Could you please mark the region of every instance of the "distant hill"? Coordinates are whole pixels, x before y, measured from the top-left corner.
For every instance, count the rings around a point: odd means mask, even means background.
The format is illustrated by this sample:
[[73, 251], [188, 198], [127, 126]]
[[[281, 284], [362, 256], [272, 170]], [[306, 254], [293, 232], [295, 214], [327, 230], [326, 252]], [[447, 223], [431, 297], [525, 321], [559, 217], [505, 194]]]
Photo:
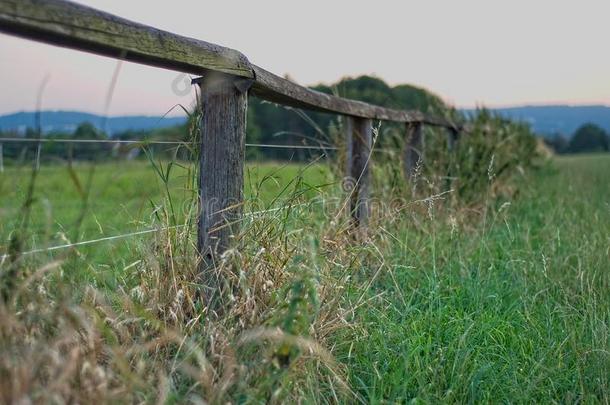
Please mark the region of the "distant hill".
[[[183, 117], [138, 116], [124, 116], [108, 117], [105, 124], [102, 116], [88, 113], [73, 111], [41, 111], [41, 125], [43, 133], [47, 133], [56, 131], [72, 133], [78, 125], [85, 122], [89, 122], [100, 129], [103, 124], [108, 135], [113, 135], [128, 130], [147, 130], [170, 127], [184, 123], [187, 119]], [[0, 131], [15, 130], [22, 133], [29, 127], [35, 127], [36, 116], [36, 112], [20, 112], [12, 114], [4, 115], [0, 116]]]
[[[509, 118], [524, 121], [531, 124], [534, 131], [543, 135], [551, 135], [559, 133], [569, 137], [584, 123], [593, 123], [610, 132], [610, 107], [602, 106], [525, 106], [520, 107], [491, 109]], [[356, 79], [344, 80], [337, 87], [345, 92], [347, 96], [396, 108], [421, 108], [429, 111], [437, 110], [443, 101], [420, 89], [400, 86], [391, 89], [383, 87], [384, 92], [373, 92], [382, 86], [375, 82], [376, 87], [367, 82], [364, 90], [358, 87], [365, 79], [371, 82], [372, 78], [364, 77]], [[304, 122], [290, 123], [295, 120], [302, 121], [295, 114], [262, 105], [253, 100], [251, 107], [253, 120], [249, 123], [252, 128], [260, 126], [264, 133], [273, 134], [290, 127], [301, 132], [306, 132], [309, 126]], [[105, 129], [111, 136], [127, 130], [151, 130], [171, 127], [182, 124], [186, 121], [186, 117], [134, 116], [117, 116], [108, 118], [105, 124]], [[80, 123], [89, 122], [99, 129], [104, 125], [103, 117], [99, 115], [75, 111], [41, 111], [41, 121], [43, 133], [58, 131], [72, 133]], [[20, 112], [0, 116], [0, 131], [15, 130], [24, 134], [27, 127], [34, 127], [36, 114], [32, 112]], [[319, 86], [318, 90], [330, 92], [330, 87]], [[464, 113], [473, 113], [473, 109], [463, 109]], [[385, 94], [383, 101], [378, 94]], [[320, 124], [327, 124], [323, 118]], [[273, 114], [268, 110], [275, 109]]]
[[[610, 107], [604, 106], [525, 106], [521, 107], [491, 109], [509, 118], [526, 122], [531, 124], [533, 130], [538, 133], [545, 135], [561, 134], [565, 136], [572, 136], [577, 129], [582, 125], [586, 123], [592, 123], [598, 125], [608, 132], [610, 132]], [[465, 112], [470, 113], [475, 110], [462, 110]]]

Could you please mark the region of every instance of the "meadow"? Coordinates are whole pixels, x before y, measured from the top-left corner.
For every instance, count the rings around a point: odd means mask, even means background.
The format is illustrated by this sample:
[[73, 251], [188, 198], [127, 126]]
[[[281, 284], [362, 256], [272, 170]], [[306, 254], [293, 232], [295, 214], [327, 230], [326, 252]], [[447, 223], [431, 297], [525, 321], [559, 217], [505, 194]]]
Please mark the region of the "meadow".
[[342, 337], [339, 346], [353, 382], [363, 397], [372, 402], [405, 402], [416, 399], [426, 402], [565, 402], [608, 403], [610, 390], [610, 296], [607, 292], [610, 280], [610, 158], [606, 155], [558, 157], [551, 164], [524, 178], [520, 195], [513, 201], [500, 203], [496, 209], [479, 213], [481, 221], [471, 226], [454, 228], [450, 222], [429, 221], [423, 234], [410, 226], [395, 228], [384, 254], [385, 269], [366, 293], [375, 304], [367, 305], [355, 314], [358, 326]]
[[[43, 165], [34, 181], [32, 197], [27, 228], [23, 243], [23, 250], [28, 251], [136, 233], [168, 225], [159, 217], [159, 211], [172, 204], [175, 216], [170, 226], [186, 223], [196, 192], [195, 166], [188, 162], [156, 161], [141, 160], [130, 162], [120, 160], [115, 162], [89, 163], [77, 162], [70, 166], [63, 164]], [[245, 170], [245, 199], [253, 202], [247, 206], [252, 210], [270, 209], [281, 204], [287, 187], [299, 176], [304, 177], [313, 184], [328, 187], [332, 185], [331, 174], [327, 165], [317, 163], [307, 166], [288, 162], [284, 163], [251, 163]], [[32, 165], [23, 165], [9, 168], [0, 175], [0, 192], [3, 196], [0, 206], [1, 221], [0, 226], [0, 252], [7, 252], [12, 233], [21, 226], [24, 205], [28, 200], [29, 187], [32, 183]], [[86, 265], [118, 266], [114, 259], [125, 265], [125, 259], [131, 258], [129, 245], [141, 243], [127, 238], [116, 243], [97, 243], [93, 246], [83, 245], [78, 252], [85, 256]], [[317, 193], [309, 190], [303, 197], [313, 198]], [[145, 234], [135, 239], [150, 240], [150, 235]], [[54, 254], [47, 254], [45, 258], [52, 258]]]
[[[481, 202], [457, 205], [451, 196], [424, 190], [424, 197], [411, 196], [403, 206], [374, 205], [370, 233], [365, 243], [356, 243], [346, 231], [345, 212], [341, 212], [341, 182], [335, 167], [323, 164], [251, 163], [246, 170], [247, 219], [236, 250], [228, 252], [222, 263], [232, 284], [229, 313], [207, 319], [193, 292], [192, 271], [196, 270], [191, 215], [195, 185], [192, 166], [176, 163], [125, 162], [75, 165], [71, 170], [61, 165], [43, 166], [39, 172], [23, 250], [127, 233], [157, 226], [183, 226], [149, 234], [28, 256], [19, 268], [24, 274], [10, 303], [1, 305], [2, 328], [1, 399], [6, 402], [27, 396], [36, 402], [58, 399], [134, 402], [283, 402], [293, 400], [318, 403], [351, 402], [381, 403], [428, 402], [566, 402], [609, 403], [610, 386], [610, 255], [610, 159], [607, 155], [559, 156], [513, 176], [511, 187], [500, 190], [492, 186], [493, 161], [483, 170], [489, 181]], [[20, 209], [29, 192], [30, 168], [10, 168], [0, 175], [0, 245], [4, 253], [23, 218]], [[386, 195], [395, 176], [379, 165], [374, 183], [379, 197]], [[319, 202], [327, 200], [337, 203], [320, 209]]]

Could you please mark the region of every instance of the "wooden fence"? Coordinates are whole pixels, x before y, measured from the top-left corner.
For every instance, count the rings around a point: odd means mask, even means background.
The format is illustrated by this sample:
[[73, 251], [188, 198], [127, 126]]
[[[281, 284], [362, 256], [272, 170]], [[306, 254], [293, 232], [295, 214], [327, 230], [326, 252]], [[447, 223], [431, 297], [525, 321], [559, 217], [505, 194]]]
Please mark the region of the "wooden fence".
[[64, 47], [201, 76], [196, 82], [201, 88], [202, 113], [199, 193], [200, 205], [198, 228], [198, 249], [202, 259], [203, 285], [211, 290], [205, 296], [210, 303], [218, 286], [212, 269], [215, 258], [230, 246], [232, 236], [236, 231], [234, 224], [240, 223], [243, 196], [247, 97], [252, 96], [282, 105], [346, 116], [345, 132], [347, 149], [346, 176], [356, 180], [350, 195], [350, 213], [354, 227], [366, 229], [369, 214], [370, 172], [373, 119], [404, 123], [406, 142], [403, 158], [405, 177], [410, 178], [423, 156], [423, 125], [446, 128], [449, 149], [453, 149], [462, 129], [459, 125], [443, 118], [429, 116], [421, 112], [390, 109], [358, 101], [327, 95], [296, 84], [250, 63], [245, 55], [236, 50], [156, 29], [81, 5], [62, 0], [0, 0], [0, 32]]

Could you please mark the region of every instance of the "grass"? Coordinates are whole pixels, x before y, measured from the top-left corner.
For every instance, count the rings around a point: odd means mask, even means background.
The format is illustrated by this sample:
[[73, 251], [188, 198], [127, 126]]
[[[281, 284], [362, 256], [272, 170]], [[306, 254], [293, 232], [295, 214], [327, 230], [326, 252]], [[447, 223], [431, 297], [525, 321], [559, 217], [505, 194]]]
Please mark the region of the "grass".
[[436, 220], [425, 225], [426, 232], [419, 232], [411, 226], [394, 227], [392, 241], [382, 250], [384, 270], [367, 293], [372, 304], [361, 308], [354, 316], [355, 327], [339, 339], [340, 359], [348, 365], [350, 380], [363, 397], [373, 403], [419, 401], [427, 402], [563, 402], [608, 403], [610, 389], [610, 295], [608, 291], [610, 276], [610, 192], [607, 175], [610, 171], [610, 156], [559, 157], [553, 166], [527, 178], [519, 198], [489, 213], [478, 213], [484, 220], [472, 229], [455, 229]]
[[[489, 186], [483, 203], [461, 206], [442, 199], [424, 199], [390, 207], [383, 198], [373, 211], [369, 237], [355, 244], [335, 206], [319, 208], [315, 205], [296, 206], [319, 196], [329, 199], [341, 195], [338, 183], [328, 167], [268, 164], [250, 168], [246, 175], [246, 195], [257, 199], [245, 210], [283, 208], [249, 220], [235, 250], [224, 256], [222, 265], [231, 287], [226, 294], [231, 311], [215, 319], [197, 303], [192, 277], [193, 250], [188, 233], [167, 232], [153, 238], [140, 238], [80, 248], [70, 257], [47, 253], [28, 269], [39, 281], [34, 289], [28, 276], [19, 291], [29, 291], [10, 305], [0, 306], [2, 353], [0, 364], [0, 390], [3, 400], [27, 397], [40, 403], [55, 397], [78, 402], [219, 402], [360, 402], [381, 403], [424, 402], [610, 402], [610, 300], [609, 287], [610, 159], [607, 155], [556, 158], [552, 165], [515, 175], [520, 188], [505, 195]], [[87, 211], [78, 239], [124, 232], [161, 223], [151, 212], [167, 212], [165, 185], [147, 164], [131, 163], [126, 166], [100, 165], [94, 168], [92, 206]], [[50, 166], [41, 171], [32, 224], [47, 233], [43, 239], [28, 238], [28, 247], [57, 243], [57, 233], [70, 230], [81, 211], [81, 193], [62, 167]], [[3, 244], [18, 218], [11, 210], [23, 200], [28, 171], [6, 172], [0, 182]], [[175, 167], [167, 184], [179, 212], [187, 219], [193, 184], [187, 168]], [[382, 190], [386, 180], [397, 181], [378, 167], [375, 190]], [[85, 185], [88, 167], [76, 170]], [[177, 251], [191, 252], [185, 259]]]
[[[166, 193], [164, 183], [148, 161], [91, 164], [79, 163], [71, 170], [64, 164], [42, 166], [36, 182], [29, 229], [29, 239], [26, 244], [26, 250], [78, 241], [107, 237], [149, 228], [155, 221], [155, 212], [166, 203], [167, 194], [171, 195], [180, 218], [183, 222], [195, 192], [195, 185], [192, 180], [195, 166], [185, 163], [172, 166]], [[308, 182], [314, 185], [325, 185], [332, 183], [327, 165], [315, 164], [305, 168], [301, 165], [290, 163], [264, 163], [254, 164], [246, 168], [245, 189], [245, 199], [255, 199], [261, 208], [273, 203], [284, 187], [304, 171]], [[0, 202], [0, 251], [7, 252], [11, 232], [18, 227], [21, 218], [20, 209], [26, 199], [31, 177], [31, 167], [10, 168], [0, 175], [0, 194], [4, 195]], [[314, 189], [305, 193], [306, 197], [313, 198], [317, 193]], [[96, 258], [103, 262], [108, 252]], [[99, 247], [93, 249], [86, 248], [84, 252], [95, 252]], [[162, 167], [167, 167], [168, 162], [161, 162]]]

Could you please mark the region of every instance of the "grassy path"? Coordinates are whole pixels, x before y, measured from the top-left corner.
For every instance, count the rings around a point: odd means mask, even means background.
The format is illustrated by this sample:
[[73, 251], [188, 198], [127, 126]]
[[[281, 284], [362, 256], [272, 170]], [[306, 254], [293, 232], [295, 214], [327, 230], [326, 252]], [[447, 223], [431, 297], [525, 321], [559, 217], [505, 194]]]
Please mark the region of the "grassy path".
[[462, 234], [451, 230], [451, 225], [433, 224], [423, 233], [406, 226], [395, 232], [394, 239], [405, 243], [390, 243], [384, 251], [387, 268], [368, 292], [371, 304], [360, 309], [354, 319], [357, 326], [339, 340], [338, 349], [340, 359], [348, 365], [351, 383], [366, 400], [374, 403], [419, 400], [426, 402], [549, 402], [554, 401], [608, 403], [610, 398], [610, 159], [607, 155], [558, 158], [553, 168], [539, 171], [524, 185], [521, 195], [511, 204], [505, 204], [498, 215], [490, 215], [479, 228]]

